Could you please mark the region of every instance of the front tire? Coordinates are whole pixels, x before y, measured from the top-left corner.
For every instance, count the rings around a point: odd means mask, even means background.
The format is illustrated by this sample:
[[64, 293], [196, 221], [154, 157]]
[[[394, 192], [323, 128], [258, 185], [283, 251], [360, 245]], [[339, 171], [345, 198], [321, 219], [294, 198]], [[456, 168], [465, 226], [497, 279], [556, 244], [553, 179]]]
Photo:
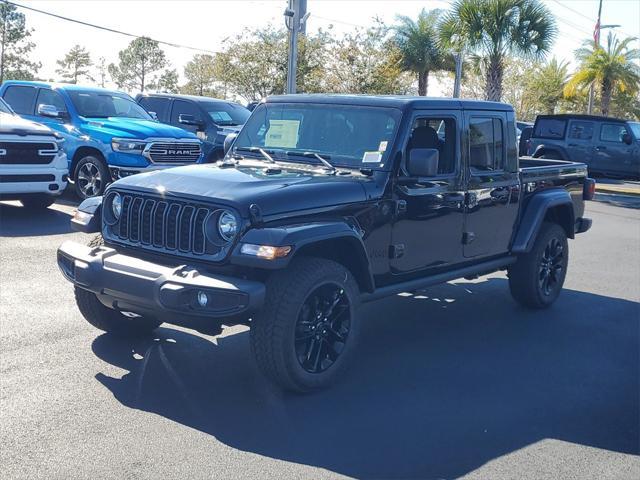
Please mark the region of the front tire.
[[[75, 289], [75, 295], [76, 303], [80, 311], [89, 324], [101, 330], [119, 337], [136, 337], [148, 335], [159, 326], [163, 323], [151, 317], [143, 316], [132, 318], [105, 306], [100, 302], [95, 294], [76, 286]], [[98, 234], [87, 245], [91, 247], [98, 247], [104, 245], [104, 241], [102, 235]]]
[[523, 306], [534, 309], [546, 308], [553, 304], [562, 290], [567, 271], [569, 251], [567, 237], [563, 228], [555, 223], [544, 222], [530, 252], [522, 255], [518, 259], [508, 270], [509, 284], [511, 293], [514, 299]]
[[74, 176], [76, 193], [81, 200], [96, 196], [102, 195], [107, 185], [111, 180], [107, 166], [103, 160], [93, 155], [89, 155], [82, 158], [78, 163], [76, 167]]
[[274, 273], [267, 283], [267, 295], [263, 309], [251, 322], [251, 344], [253, 353], [259, 368], [271, 381], [285, 390], [303, 392], [321, 389], [333, 383], [342, 374], [348, 365], [358, 339], [359, 329], [356, 313], [359, 300], [359, 289], [351, 273], [342, 265], [330, 260], [309, 257], [294, 260], [287, 270]]

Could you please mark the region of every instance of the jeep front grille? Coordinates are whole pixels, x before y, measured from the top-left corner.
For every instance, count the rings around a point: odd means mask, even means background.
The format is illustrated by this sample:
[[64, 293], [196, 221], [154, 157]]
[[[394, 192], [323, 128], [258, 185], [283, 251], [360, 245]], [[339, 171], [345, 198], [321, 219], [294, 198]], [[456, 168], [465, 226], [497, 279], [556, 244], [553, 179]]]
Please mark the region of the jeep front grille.
[[0, 164], [4, 165], [49, 164], [54, 160], [58, 150], [55, 142], [36, 142], [4, 141], [0, 143]]
[[[223, 257], [231, 246], [231, 242], [223, 242], [216, 238], [210, 241], [217, 231], [212, 225], [217, 227], [217, 217], [223, 209], [199, 204], [118, 192], [122, 197], [122, 209], [119, 219], [112, 225], [103, 222], [103, 232], [106, 238], [114, 242], [182, 256], [210, 256], [214, 260]], [[105, 198], [105, 208], [109, 208], [112, 197], [109, 193]], [[208, 235], [207, 228], [211, 230]]]
[[148, 158], [155, 163], [191, 163], [195, 162], [200, 158], [201, 152], [201, 144], [194, 142], [152, 142], [145, 151]]

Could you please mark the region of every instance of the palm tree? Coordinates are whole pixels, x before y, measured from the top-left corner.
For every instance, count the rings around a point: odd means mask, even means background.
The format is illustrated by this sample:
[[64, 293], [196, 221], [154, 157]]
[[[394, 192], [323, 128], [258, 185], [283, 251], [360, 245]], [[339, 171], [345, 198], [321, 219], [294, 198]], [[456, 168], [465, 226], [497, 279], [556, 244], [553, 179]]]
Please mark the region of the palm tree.
[[572, 96], [579, 90], [587, 89], [593, 86], [599, 88], [602, 115], [609, 115], [611, 101], [613, 93], [637, 92], [640, 88], [640, 67], [633, 62], [640, 58], [640, 50], [635, 48], [629, 48], [629, 44], [637, 39], [631, 37], [620, 41], [609, 31], [606, 48], [599, 46], [593, 41], [585, 42], [584, 46], [575, 52], [576, 57], [581, 63], [578, 71], [574, 74], [564, 90], [565, 96]]
[[403, 70], [416, 73], [418, 80], [418, 95], [426, 96], [428, 89], [429, 72], [452, 68], [452, 60], [440, 46], [439, 41], [438, 25], [441, 14], [440, 10], [429, 11], [422, 9], [416, 21], [406, 16], [397, 16], [398, 23], [393, 29], [395, 33], [395, 39], [400, 55], [400, 65]]
[[457, 0], [441, 26], [441, 38], [448, 44], [464, 43], [465, 47], [481, 59], [486, 78], [485, 95], [487, 100], [500, 101], [502, 94], [502, 84], [505, 59], [512, 55], [516, 55], [533, 60], [539, 60], [549, 52], [555, 38], [557, 30], [552, 14], [539, 0]]
[[556, 108], [563, 98], [563, 91], [569, 79], [568, 67], [568, 63], [553, 57], [550, 61], [538, 67], [532, 72], [526, 89], [531, 97], [533, 102], [538, 105], [542, 112], [540, 113], [551, 114], [555, 113]]

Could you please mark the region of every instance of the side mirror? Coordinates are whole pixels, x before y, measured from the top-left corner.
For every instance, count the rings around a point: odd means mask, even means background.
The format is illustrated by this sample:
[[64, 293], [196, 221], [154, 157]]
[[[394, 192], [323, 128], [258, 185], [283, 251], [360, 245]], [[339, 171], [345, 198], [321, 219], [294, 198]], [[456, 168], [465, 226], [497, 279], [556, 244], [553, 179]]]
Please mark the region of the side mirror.
[[410, 150], [407, 165], [407, 173], [412, 177], [431, 177], [436, 176], [438, 172], [439, 152], [437, 149], [427, 148], [415, 148]]
[[225, 156], [231, 148], [231, 147], [237, 136], [237, 133], [230, 133], [225, 137], [223, 146], [224, 154]]
[[179, 123], [187, 125], [196, 126], [200, 126], [202, 125], [202, 121], [198, 119], [193, 115], [189, 114], [180, 114], [178, 118]]
[[628, 132], [625, 132], [622, 136], [622, 141], [627, 145], [631, 145], [633, 140], [631, 136]]
[[59, 111], [55, 106], [46, 104], [39, 104], [37, 111], [38, 115], [53, 118], [60, 118], [64, 116], [64, 112]]
[[148, 113], [152, 118], [154, 121], [158, 121], [158, 117], [156, 112], [152, 111], [148, 111]]

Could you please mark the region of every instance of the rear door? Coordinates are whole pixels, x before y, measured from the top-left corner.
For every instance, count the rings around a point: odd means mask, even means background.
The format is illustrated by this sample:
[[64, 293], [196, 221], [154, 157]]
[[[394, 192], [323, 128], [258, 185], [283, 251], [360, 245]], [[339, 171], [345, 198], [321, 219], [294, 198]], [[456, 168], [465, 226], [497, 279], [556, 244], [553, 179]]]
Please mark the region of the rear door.
[[593, 158], [593, 142], [594, 138], [595, 122], [582, 120], [571, 120], [569, 123], [567, 137], [567, 145], [566, 149], [569, 155], [569, 160], [573, 161], [586, 163], [589, 165]]
[[29, 119], [33, 119], [37, 93], [37, 88], [32, 86], [14, 85], [9, 85], [3, 93], [3, 98], [7, 104], [9, 104], [16, 114]]
[[465, 167], [467, 191], [464, 220], [463, 249], [465, 258], [480, 258], [507, 253], [518, 213], [518, 200], [520, 187], [515, 136], [514, 116], [512, 112], [474, 111], [465, 111]]
[[638, 173], [633, 171], [633, 145], [628, 145], [623, 142], [623, 136], [627, 134], [631, 135], [624, 123], [611, 123], [603, 122], [600, 126], [600, 133], [597, 139], [594, 156], [597, 160], [593, 168], [602, 173], [611, 173], [620, 175]]

